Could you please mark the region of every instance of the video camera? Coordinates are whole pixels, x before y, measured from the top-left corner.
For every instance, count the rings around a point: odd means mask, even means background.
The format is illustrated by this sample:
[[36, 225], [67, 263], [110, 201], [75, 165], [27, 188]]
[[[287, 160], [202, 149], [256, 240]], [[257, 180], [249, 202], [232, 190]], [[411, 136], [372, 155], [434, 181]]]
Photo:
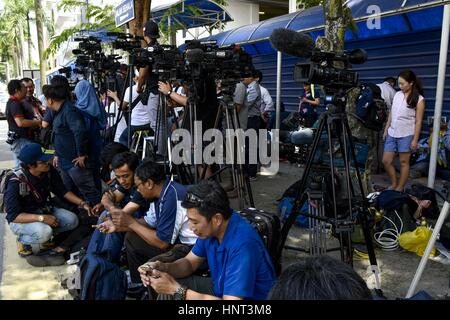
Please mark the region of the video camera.
[[79, 46], [78, 49], [86, 53], [86, 54], [91, 53], [98, 52], [102, 51], [101, 42], [101, 40], [95, 37], [91, 36], [87, 37], [74, 38], [74, 41], [79, 42]]
[[141, 47], [141, 42], [143, 39], [143, 37], [133, 35], [126, 33], [113, 32], [109, 32], [108, 31], [107, 36], [113, 36], [117, 37], [116, 40], [112, 42], [113, 49], [120, 50], [125, 50], [123, 51], [131, 52], [135, 49], [140, 49]]
[[168, 81], [182, 78], [183, 66], [183, 56], [177, 48], [176, 46], [168, 45], [163, 45], [156, 43], [145, 48], [133, 49], [132, 53], [133, 63], [134, 64], [139, 67], [143, 67], [150, 66], [153, 74], [158, 74], [161, 81]]
[[310, 62], [301, 62], [296, 64], [294, 71], [294, 80], [302, 83], [307, 82], [323, 86], [326, 93], [326, 102], [343, 107], [346, 100], [345, 96], [348, 90], [359, 85], [359, 77], [358, 73], [350, 69], [352, 64], [361, 64], [367, 61], [367, 54], [365, 50], [361, 49], [356, 49], [349, 53], [345, 52], [341, 53], [323, 51], [315, 47], [315, 43], [310, 36], [286, 29], [281, 28], [274, 30], [270, 37], [271, 45], [277, 50], [295, 56], [307, 59]]
[[350, 64], [363, 64], [367, 59], [367, 53], [361, 49], [356, 49], [349, 53], [338, 54], [333, 52], [326, 52], [316, 48], [313, 51], [310, 59], [310, 63], [296, 63], [294, 71], [294, 80], [301, 83], [307, 82], [316, 84], [331, 88], [350, 88], [358, 86], [359, 82], [359, 76], [357, 72], [349, 69]]
[[[204, 78], [205, 75], [212, 74], [216, 80], [221, 80], [223, 94], [233, 94], [235, 85], [243, 78], [252, 76], [254, 72], [254, 68], [252, 62], [252, 57], [239, 46], [234, 44], [227, 47], [218, 47], [216, 41], [208, 41], [197, 44], [197, 48], [187, 50], [185, 54], [186, 64], [186, 71], [184, 79], [188, 81], [192, 79], [197, 80]], [[186, 41], [188, 46], [192, 41]]]

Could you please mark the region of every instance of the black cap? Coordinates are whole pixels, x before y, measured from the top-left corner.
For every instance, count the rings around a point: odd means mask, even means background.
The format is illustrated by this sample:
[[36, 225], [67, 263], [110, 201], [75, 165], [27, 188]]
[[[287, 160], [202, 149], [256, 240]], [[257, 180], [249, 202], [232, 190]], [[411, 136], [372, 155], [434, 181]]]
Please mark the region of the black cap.
[[150, 20], [145, 24], [144, 29], [144, 36], [146, 36], [150, 38], [158, 38], [160, 37], [159, 33], [159, 29], [157, 24], [153, 21]]

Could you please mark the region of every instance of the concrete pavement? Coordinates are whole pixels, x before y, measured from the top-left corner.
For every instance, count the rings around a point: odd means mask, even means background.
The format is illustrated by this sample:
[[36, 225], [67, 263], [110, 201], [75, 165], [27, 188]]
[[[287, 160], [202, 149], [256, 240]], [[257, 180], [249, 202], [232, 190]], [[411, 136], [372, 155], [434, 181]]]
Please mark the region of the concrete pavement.
[[[60, 286], [60, 282], [75, 266], [65, 266], [37, 268], [30, 265], [17, 254], [16, 238], [10, 230], [4, 218], [4, 214], [1, 212], [0, 221], [0, 300], [33, 300], [72, 299], [68, 292]], [[5, 143], [7, 128], [7, 122], [2, 120], [0, 123], [0, 168], [12, 168], [14, 163], [11, 151], [9, 149], [9, 145]]]

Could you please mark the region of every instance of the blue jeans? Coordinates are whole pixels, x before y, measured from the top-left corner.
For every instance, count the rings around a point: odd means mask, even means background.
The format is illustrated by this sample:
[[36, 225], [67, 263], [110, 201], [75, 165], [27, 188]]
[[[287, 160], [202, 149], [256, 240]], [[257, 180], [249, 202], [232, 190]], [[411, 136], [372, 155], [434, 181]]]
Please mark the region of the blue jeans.
[[384, 152], [390, 152], [407, 153], [411, 152], [411, 148], [410, 146], [412, 141], [414, 137], [413, 135], [408, 136], [399, 138], [395, 138], [391, 136], [388, 134], [386, 138], [384, 149]]
[[67, 170], [61, 170], [61, 176], [65, 186], [68, 190], [80, 195], [82, 197], [92, 206], [98, 204], [101, 200], [101, 190], [97, 187], [96, 178], [99, 175], [94, 172], [94, 169], [86, 168], [81, 168], [77, 166], [73, 166], [73, 167]]
[[59, 208], [52, 208], [52, 215], [58, 219], [58, 227], [53, 228], [42, 222], [20, 223], [10, 223], [10, 230], [18, 237], [18, 241], [24, 244], [30, 245], [33, 244], [41, 244], [50, 240], [53, 235], [63, 232], [75, 229], [78, 225], [78, 217], [73, 213], [65, 209]]
[[[87, 253], [92, 253], [105, 256], [112, 262], [118, 263], [120, 256], [121, 250], [124, 242], [125, 232], [116, 232], [108, 234], [102, 233], [96, 228], [91, 238], [87, 249]], [[101, 215], [97, 223], [98, 224], [103, 222], [102, 218], [108, 217], [108, 212], [104, 211]]]
[[15, 161], [15, 168], [19, 168], [20, 164], [20, 162], [18, 158], [20, 153], [20, 152], [24, 146], [28, 144], [33, 143], [33, 141], [23, 138], [18, 138], [20, 139], [16, 139], [11, 145], [11, 151], [13, 152], [13, 156]]

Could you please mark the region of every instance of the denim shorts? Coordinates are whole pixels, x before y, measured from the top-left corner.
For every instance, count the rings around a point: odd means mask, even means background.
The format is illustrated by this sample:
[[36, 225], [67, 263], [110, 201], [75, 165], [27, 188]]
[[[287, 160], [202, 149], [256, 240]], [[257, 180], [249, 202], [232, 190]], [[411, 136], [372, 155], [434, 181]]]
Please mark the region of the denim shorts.
[[410, 146], [414, 136], [412, 135], [404, 137], [398, 138], [391, 137], [388, 133], [386, 139], [384, 147], [384, 152], [397, 152], [402, 153], [411, 152], [411, 150]]

